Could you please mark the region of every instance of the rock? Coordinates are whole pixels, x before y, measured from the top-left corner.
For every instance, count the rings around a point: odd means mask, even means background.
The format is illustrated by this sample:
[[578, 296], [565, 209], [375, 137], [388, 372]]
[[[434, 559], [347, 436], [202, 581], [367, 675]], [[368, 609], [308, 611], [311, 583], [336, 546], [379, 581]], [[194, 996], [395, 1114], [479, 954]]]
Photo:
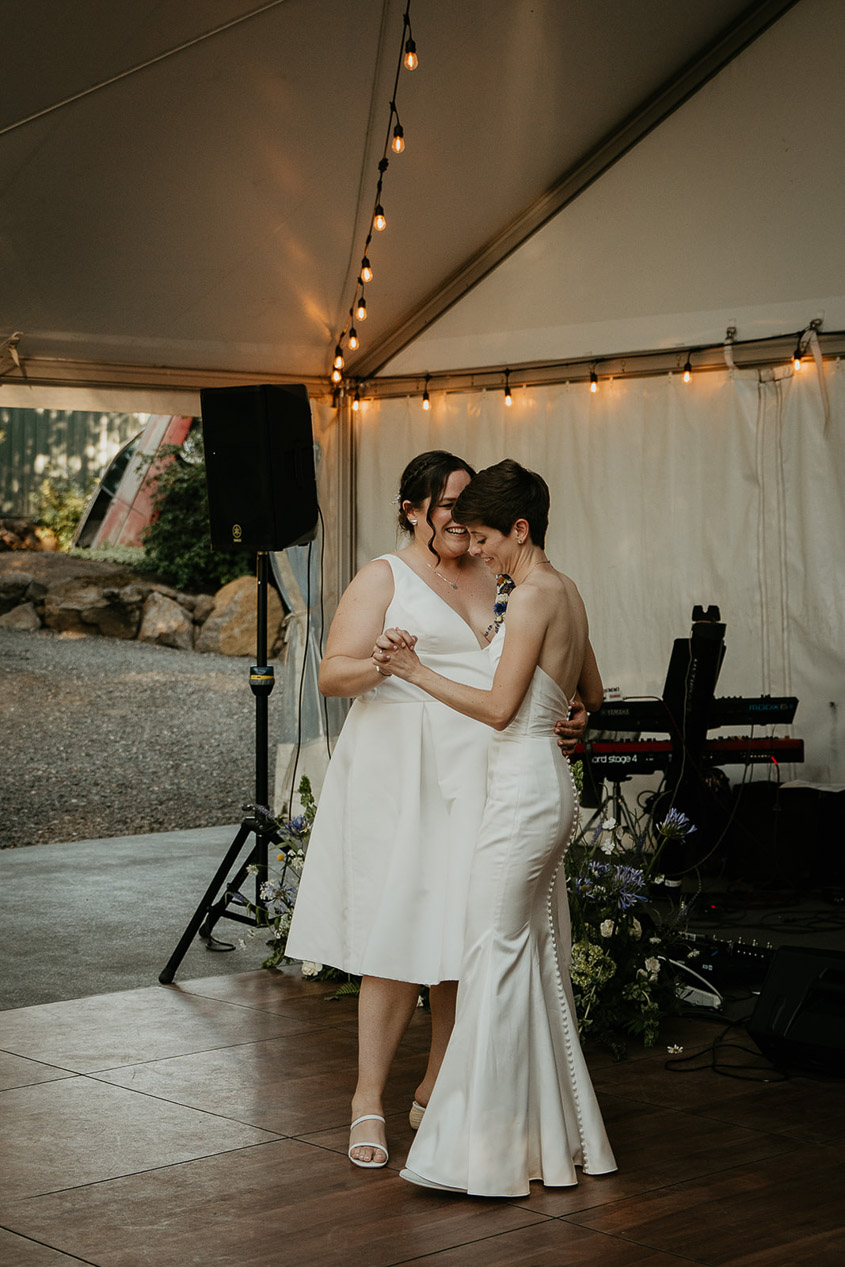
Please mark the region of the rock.
[[138, 636], [138, 640], [190, 651], [193, 645], [194, 627], [191, 615], [177, 602], [163, 594], [152, 590], [145, 601]]
[[61, 550], [61, 544], [57, 536], [49, 529], [38, 527], [35, 531], [39, 549], [43, 551], [54, 552]]
[[28, 589], [34, 582], [33, 576], [28, 572], [16, 572], [0, 575], [0, 615], [9, 612], [23, 602]]
[[43, 600], [48, 591], [48, 586], [37, 580], [33, 580], [31, 584], [27, 587], [25, 598], [27, 602], [39, 603]]
[[41, 550], [41, 544], [36, 534], [36, 526], [33, 520], [21, 518], [2, 518], [0, 522], [0, 550], [10, 551], [25, 550]]
[[208, 618], [214, 607], [214, 596], [204, 594], [196, 597], [194, 602], [193, 611], [193, 616], [195, 623], [199, 625], [204, 623]]
[[22, 630], [31, 632], [41, 628], [41, 621], [33, 604], [28, 602], [20, 605], [0, 616], [0, 627]]
[[[245, 576], [228, 583], [214, 597], [212, 610], [198, 634], [195, 649], [199, 651], [214, 652], [236, 656], [256, 656], [257, 586], [254, 577]], [[281, 644], [284, 613], [281, 601], [276, 591], [268, 586], [268, 655], [273, 655]]]
[[54, 586], [44, 599], [44, 623], [48, 628], [62, 632], [98, 633], [105, 636], [132, 639], [136, 637], [140, 624], [142, 607], [149, 590], [131, 583], [119, 586], [101, 586], [92, 581], [73, 580]]

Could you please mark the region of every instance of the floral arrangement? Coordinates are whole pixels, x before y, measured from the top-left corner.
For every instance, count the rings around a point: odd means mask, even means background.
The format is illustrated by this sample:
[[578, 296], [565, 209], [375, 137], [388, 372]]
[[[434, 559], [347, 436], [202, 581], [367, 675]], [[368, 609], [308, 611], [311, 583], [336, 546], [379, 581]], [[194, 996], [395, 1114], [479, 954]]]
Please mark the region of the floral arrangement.
[[[308, 776], [302, 776], [298, 788], [302, 813], [288, 820], [275, 819], [265, 807], [255, 807], [256, 816], [262, 824], [262, 829], [279, 850], [275, 860], [278, 865], [268, 864], [268, 873], [259, 887], [260, 906], [251, 903], [241, 894], [229, 895], [238, 903], [247, 907], [256, 921], [255, 928], [238, 941], [242, 949], [250, 940], [269, 931], [271, 951], [261, 967], [274, 968], [282, 964], [294, 962], [286, 957], [286, 947], [299, 883], [317, 807]], [[357, 992], [357, 985], [345, 974], [321, 964], [305, 961], [302, 965], [302, 976], [318, 980], [344, 980], [349, 988], [341, 987], [338, 993]], [[258, 875], [259, 867], [253, 863], [246, 869], [250, 875]]]
[[664, 913], [650, 901], [652, 888], [665, 880], [659, 873], [660, 857], [668, 841], [683, 841], [695, 828], [685, 815], [672, 808], [661, 821], [644, 826], [632, 817], [624, 824], [601, 813], [596, 827], [584, 829], [572, 844], [565, 860], [572, 928], [571, 975], [580, 1035], [609, 1049], [616, 1060], [626, 1058], [629, 1038], [638, 1036], [646, 1047], [655, 1044], [662, 1020], [679, 1012], [679, 970], [675, 965], [698, 954], [684, 938], [688, 911], [683, 901]]

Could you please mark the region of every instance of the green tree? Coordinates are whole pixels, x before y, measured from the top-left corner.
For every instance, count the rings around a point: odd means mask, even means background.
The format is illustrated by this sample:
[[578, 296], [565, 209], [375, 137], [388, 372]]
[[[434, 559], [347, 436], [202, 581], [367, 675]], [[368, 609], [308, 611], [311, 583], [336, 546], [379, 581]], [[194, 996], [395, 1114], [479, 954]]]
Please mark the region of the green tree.
[[79, 476], [75, 476], [66, 472], [49, 471], [40, 486], [38, 496], [37, 524], [53, 533], [63, 551], [69, 549], [79, 520], [96, 483], [96, 478], [85, 485]]
[[228, 581], [255, 571], [255, 553], [246, 550], [230, 551], [212, 551], [210, 538], [204, 455], [201, 431], [195, 426], [182, 447], [166, 445], [155, 459], [156, 481], [153, 499], [154, 515], [144, 534], [147, 565], [168, 583], [187, 592], [213, 592]]

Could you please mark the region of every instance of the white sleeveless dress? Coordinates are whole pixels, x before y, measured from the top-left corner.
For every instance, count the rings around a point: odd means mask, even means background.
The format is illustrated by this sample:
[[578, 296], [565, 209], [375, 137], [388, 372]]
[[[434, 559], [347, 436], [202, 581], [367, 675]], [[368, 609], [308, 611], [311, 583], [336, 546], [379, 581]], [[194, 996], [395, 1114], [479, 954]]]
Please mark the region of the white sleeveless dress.
[[[570, 918], [562, 861], [577, 825], [577, 798], [568, 761], [562, 760], [553, 733], [554, 722], [568, 713], [568, 704], [559, 686], [538, 666], [519, 712], [505, 731], [494, 733], [488, 752], [488, 794], [470, 877], [464, 961], [460, 972], [456, 1023], [434, 1091], [407, 1160], [408, 1169], [433, 1182], [477, 1195], [519, 1197], [529, 1193], [529, 1180], [564, 1186], [577, 1184], [576, 1164], [592, 1175], [617, 1169], [579, 1043], [569, 971], [571, 955]], [[505, 627], [488, 650], [494, 665], [501, 654]]]
[[[320, 797], [285, 953], [293, 958], [314, 961], [350, 972], [424, 984], [457, 979], [463, 955], [465, 913], [470, 865], [485, 802], [487, 752], [492, 732], [487, 726], [461, 715], [396, 677], [386, 677], [378, 686], [353, 702], [335, 749]], [[470, 626], [397, 555], [385, 555], [394, 577], [394, 594], [385, 616], [385, 626], [399, 626], [418, 636], [416, 650], [422, 662], [443, 675], [481, 689], [490, 689], [493, 671], [487, 647], [481, 647]]]

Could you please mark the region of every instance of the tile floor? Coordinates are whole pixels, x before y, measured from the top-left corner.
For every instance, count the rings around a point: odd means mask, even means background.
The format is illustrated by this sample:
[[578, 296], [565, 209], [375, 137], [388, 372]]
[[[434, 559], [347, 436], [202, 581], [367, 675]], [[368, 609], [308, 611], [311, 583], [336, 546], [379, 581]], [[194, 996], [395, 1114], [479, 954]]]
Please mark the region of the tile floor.
[[[829, 1267], [845, 1263], [845, 1084], [796, 1076], [788, 1081], [743, 1081], [711, 1072], [671, 1073], [665, 1067], [667, 1042], [684, 1043], [686, 1053], [708, 1046], [718, 1029], [698, 1017], [675, 1022], [660, 1047], [616, 1065], [600, 1053], [591, 1058], [593, 1074], [620, 1166], [618, 1175], [584, 1179], [575, 1189], [547, 1189], [535, 1184], [529, 1197], [508, 1201], [462, 1198], [413, 1188], [398, 1177], [411, 1140], [406, 1114], [427, 1042], [428, 1017], [419, 1010], [397, 1057], [386, 1107], [392, 1153], [388, 1168], [370, 1172], [353, 1168], [345, 1158], [356, 1039], [355, 999], [327, 1000], [332, 986], [259, 970], [11, 1010], [0, 1015], [0, 1261], [8, 1267], [161, 1267], [360, 1263], [372, 1267], [424, 1263], [429, 1267], [559, 1267], [673, 1267], [693, 1263], [725, 1267]], [[755, 1057], [733, 1050], [725, 1056], [756, 1078]]]

